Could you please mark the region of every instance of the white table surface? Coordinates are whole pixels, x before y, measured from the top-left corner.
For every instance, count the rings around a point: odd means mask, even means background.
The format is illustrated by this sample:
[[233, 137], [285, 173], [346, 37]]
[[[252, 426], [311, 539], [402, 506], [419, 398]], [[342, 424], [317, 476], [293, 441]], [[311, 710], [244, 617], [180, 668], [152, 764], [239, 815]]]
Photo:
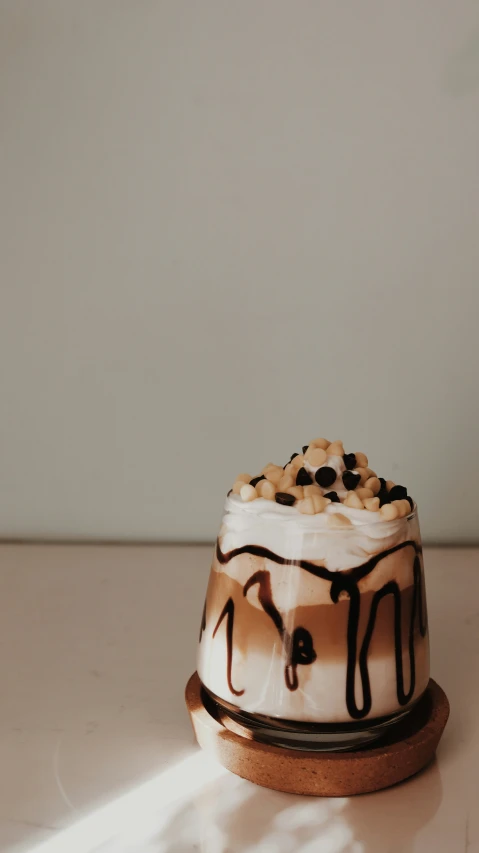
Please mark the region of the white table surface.
[[191, 853], [364, 853], [479, 853], [479, 549], [426, 549], [425, 558], [432, 651], [432, 673], [451, 699], [451, 716], [434, 764], [417, 777], [390, 790], [351, 799], [304, 798], [265, 790], [227, 773], [198, 749], [193, 738], [183, 699], [184, 686], [195, 665], [196, 645], [212, 547], [16, 545], [0, 545], [0, 850], [4, 853]]

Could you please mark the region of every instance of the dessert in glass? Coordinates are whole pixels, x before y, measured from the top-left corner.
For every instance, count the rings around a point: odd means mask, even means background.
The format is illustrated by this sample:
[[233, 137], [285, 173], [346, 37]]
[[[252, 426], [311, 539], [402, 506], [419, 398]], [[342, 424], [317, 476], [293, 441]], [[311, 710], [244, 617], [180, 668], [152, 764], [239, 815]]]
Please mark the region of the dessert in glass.
[[206, 697], [220, 708], [225, 719], [249, 732], [249, 736], [276, 745], [312, 749], [349, 749], [376, 739], [409, 711], [426, 689], [429, 679], [429, 651], [422, 551], [416, 505], [404, 487], [376, 475], [363, 452], [345, 452], [342, 442], [317, 439], [302, 448], [284, 467], [269, 463], [259, 475], [240, 474], [226, 498], [225, 511], [215, 550], [201, 625], [197, 669]]

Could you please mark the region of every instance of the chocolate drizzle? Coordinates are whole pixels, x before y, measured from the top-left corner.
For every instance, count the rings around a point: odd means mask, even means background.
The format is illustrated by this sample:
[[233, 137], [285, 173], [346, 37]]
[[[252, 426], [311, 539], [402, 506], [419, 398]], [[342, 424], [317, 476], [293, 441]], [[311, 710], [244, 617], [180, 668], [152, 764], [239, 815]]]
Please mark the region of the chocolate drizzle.
[[225, 616], [227, 617], [226, 634], [227, 642], [227, 680], [230, 691], [236, 696], [241, 696], [244, 692], [244, 690], [237, 690], [233, 687], [231, 675], [232, 671], [233, 636], [234, 616], [234, 600], [230, 597], [227, 601], [218, 620], [215, 628], [213, 632], [213, 638], [214, 638]]
[[[337, 603], [343, 591], [349, 598], [347, 637], [346, 704], [351, 718], [358, 720], [368, 715], [372, 706], [372, 700], [368, 664], [368, 653], [374, 631], [378, 609], [383, 598], [392, 594], [394, 601], [394, 637], [397, 695], [399, 705], [404, 706], [410, 701], [414, 693], [416, 681], [416, 672], [414, 646], [414, 634], [417, 621], [420, 635], [425, 638], [427, 629], [420, 555], [422, 551], [420, 545], [413, 540], [407, 540], [372, 557], [365, 563], [348, 571], [334, 572], [305, 560], [288, 560], [261, 546], [247, 545], [223, 554], [218, 541], [216, 549], [218, 562], [224, 565], [240, 554], [247, 553], [284, 565], [296, 566], [331, 583], [330, 594], [333, 603]], [[372, 571], [386, 557], [404, 548], [412, 548], [414, 552], [413, 571], [413, 595], [408, 636], [409, 670], [409, 686], [406, 690], [403, 667], [402, 646], [402, 602], [400, 588], [396, 581], [389, 581], [373, 595], [365, 634], [358, 653], [358, 638], [361, 598], [358, 582]], [[282, 616], [273, 601], [270, 573], [266, 570], [259, 570], [252, 575], [246, 583], [243, 590], [245, 596], [250, 588], [258, 583], [258, 598], [261, 605], [274, 624], [282, 641], [285, 655], [285, 679], [288, 689], [294, 692], [298, 687], [297, 666], [312, 664], [317, 658], [310, 632], [298, 625], [291, 634], [286, 630]], [[231, 680], [234, 615], [234, 601], [229, 597], [213, 631], [213, 638], [223, 620], [227, 615], [227, 676], [229, 688], [234, 695], [239, 696], [245, 691], [234, 690]], [[356, 701], [355, 679], [358, 666], [362, 692], [362, 707]], [[201, 629], [205, 627], [205, 611]]]
[[206, 597], [205, 600], [202, 614], [202, 618], [200, 627], [199, 638], [199, 642], [201, 643], [203, 632], [205, 631], [206, 627]]
[[[409, 690], [405, 691], [402, 652], [401, 613], [401, 595], [399, 586], [396, 581], [389, 581], [373, 595], [367, 627], [359, 653], [359, 670], [364, 704], [360, 708], [356, 702], [355, 687], [355, 677], [357, 661], [357, 641], [360, 611], [360, 593], [356, 582], [351, 577], [336, 573], [337, 577], [332, 581], [330, 594], [333, 602], [337, 603], [341, 592], [345, 591], [349, 597], [350, 603], [348, 619], [347, 639], [348, 651], [346, 685], [346, 703], [350, 716], [355, 719], [362, 719], [371, 711], [372, 700], [368, 667], [367, 663], [369, 648], [374, 630], [378, 608], [381, 601], [386, 595], [392, 595], [394, 599], [394, 632], [397, 698], [400, 705], [406, 705], [414, 694], [415, 680], [414, 632], [417, 612], [419, 616], [419, 631], [424, 638], [426, 632], [421, 575], [420, 559], [416, 553], [413, 565], [413, 599], [410, 619], [408, 643], [410, 671]], [[412, 543], [416, 550], [420, 547]]]
[[[289, 560], [264, 547], [249, 544], [226, 553], [222, 552], [218, 541], [215, 549], [218, 562], [222, 565], [226, 564], [238, 555], [246, 553], [265, 558], [282, 565], [297, 566], [316, 576], [332, 582], [338, 577], [338, 572], [333, 572], [322, 566], [318, 566], [306, 560]], [[413, 547], [417, 553], [422, 553], [421, 547], [413, 540], [407, 540], [373, 556], [366, 562], [358, 567], [339, 573], [356, 581], [360, 580], [371, 572], [381, 560], [394, 553], [407, 547]]]
[[317, 656], [313, 646], [312, 636], [308, 630], [298, 625], [293, 632], [288, 652], [287, 662], [285, 668], [285, 678], [288, 688], [292, 691], [296, 690], [299, 685], [297, 673], [297, 669], [298, 665], [307, 665], [311, 664], [316, 660]]
[[292, 691], [296, 690], [299, 684], [297, 673], [297, 665], [308, 665], [314, 662], [317, 656], [314, 650], [311, 634], [304, 628], [297, 626], [291, 635], [286, 629], [281, 615], [274, 603], [272, 594], [270, 572], [266, 570], [259, 570], [252, 575], [244, 586], [242, 595], [246, 596], [249, 589], [254, 585], [259, 584], [258, 597], [259, 601], [265, 612], [272, 620], [282, 641], [286, 659], [285, 670], [285, 679], [287, 687]]

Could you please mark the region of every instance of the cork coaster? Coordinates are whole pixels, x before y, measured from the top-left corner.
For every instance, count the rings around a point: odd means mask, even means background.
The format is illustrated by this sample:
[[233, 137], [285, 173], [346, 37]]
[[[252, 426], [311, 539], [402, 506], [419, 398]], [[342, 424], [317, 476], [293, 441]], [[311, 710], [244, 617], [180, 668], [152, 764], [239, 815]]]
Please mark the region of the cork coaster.
[[346, 752], [316, 752], [271, 746], [226, 728], [222, 725], [217, 706], [207, 699], [196, 671], [188, 681], [185, 697], [194, 732], [199, 745], [214, 756], [226, 769], [258, 785], [285, 792], [314, 796], [349, 796], [383, 789], [414, 775], [432, 760], [449, 715], [449, 703], [442, 688], [431, 679], [424, 695], [408, 715], [400, 721], [380, 741], [375, 741], [373, 746]]

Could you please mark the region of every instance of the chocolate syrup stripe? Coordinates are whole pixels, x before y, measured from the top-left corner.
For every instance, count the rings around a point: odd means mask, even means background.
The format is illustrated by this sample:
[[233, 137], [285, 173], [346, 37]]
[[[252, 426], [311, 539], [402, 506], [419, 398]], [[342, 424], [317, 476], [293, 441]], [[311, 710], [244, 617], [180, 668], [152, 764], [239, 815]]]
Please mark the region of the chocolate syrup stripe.
[[[299, 567], [316, 576], [327, 580], [334, 581], [339, 572], [332, 572], [321, 566], [316, 565], [306, 560], [289, 560], [280, 556], [264, 547], [249, 544], [226, 553], [222, 552], [218, 540], [216, 546], [216, 554], [219, 564], [225, 565], [236, 556], [246, 553], [265, 558], [282, 565], [289, 565]], [[422, 553], [422, 547], [413, 540], [408, 540], [369, 558], [367, 562], [359, 566], [341, 573], [349, 578], [358, 581], [370, 573], [381, 560], [401, 549], [412, 546], [416, 553]]]
[[414, 629], [417, 613], [420, 633], [424, 638], [427, 628], [424, 617], [424, 607], [420, 560], [416, 553], [413, 565], [413, 596], [409, 629], [408, 644], [410, 677], [409, 682], [409, 690], [405, 692], [402, 653], [402, 603], [400, 589], [396, 581], [389, 581], [373, 595], [366, 631], [359, 653], [359, 668], [363, 698], [363, 704], [360, 708], [356, 702], [355, 687], [355, 677], [357, 661], [357, 642], [360, 612], [360, 593], [356, 582], [351, 583], [345, 578], [340, 576], [332, 583], [330, 594], [334, 603], [338, 602], [340, 593], [344, 591], [348, 594], [350, 601], [347, 632], [347, 642], [348, 650], [346, 684], [346, 703], [350, 716], [355, 719], [361, 719], [371, 711], [372, 699], [367, 661], [370, 644], [374, 630], [378, 608], [381, 600], [387, 595], [392, 595], [394, 599], [394, 632], [397, 698], [401, 706], [407, 704], [413, 696], [415, 688], [415, 676]]
[[205, 598], [203, 610], [202, 614], [202, 618], [200, 627], [199, 638], [199, 642], [201, 643], [202, 636], [204, 631], [206, 628], [206, 598]]
[[282, 641], [286, 659], [285, 670], [285, 679], [287, 687], [292, 691], [296, 690], [299, 685], [297, 673], [297, 666], [311, 664], [316, 660], [316, 653], [313, 647], [312, 635], [306, 629], [299, 626], [295, 628], [292, 635], [286, 629], [281, 615], [274, 603], [272, 593], [270, 572], [266, 570], [259, 570], [252, 575], [244, 586], [242, 594], [246, 597], [248, 591], [253, 585], [259, 584], [258, 597], [259, 601], [265, 612], [272, 620]]
[[[347, 572], [333, 572], [304, 560], [290, 561], [261, 546], [248, 545], [223, 554], [218, 541], [216, 551], [218, 562], [224, 565], [239, 554], [246, 553], [265, 558], [283, 565], [294, 565], [331, 582], [330, 597], [336, 604], [342, 591], [346, 592], [350, 601], [347, 631], [347, 643], [348, 649], [346, 683], [346, 704], [351, 717], [358, 720], [364, 717], [371, 711], [372, 699], [367, 661], [370, 643], [373, 635], [379, 604], [385, 596], [392, 595], [394, 599], [394, 630], [397, 694], [399, 705], [406, 705], [412, 698], [415, 688], [414, 628], [417, 614], [420, 634], [424, 637], [427, 630], [424, 612], [423, 585], [419, 555], [422, 551], [421, 546], [413, 540], [409, 540], [372, 557], [364, 564]], [[374, 594], [365, 635], [357, 658], [358, 635], [360, 611], [360, 592], [357, 585], [359, 580], [369, 574], [382, 559], [406, 547], [413, 547], [415, 554], [413, 568], [413, 596], [408, 641], [409, 663], [409, 689], [405, 691], [402, 654], [401, 610], [402, 606], [400, 589], [396, 581], [390, 581]], [[265, 612], [272, 620], [282, 640], [286, 658], [285, 677], [287, 687], [292, 691], [298, 688], [297, 666], [313, 663], [317, 656], [313, 646], [311, 634], [300, 626], [296, 627], [292, 636], [286, 631], [282, 617], [273, 601], [270, 574], [266, 569], [254, 572], [245, 585], [243, 591], [244, 596], [252, 586], [259, 584], [258, 599]], [[240, 696], [244, 691], [236, 691], [231, 684], [234, 614], [234, 601], [229, 597], [213, 631], [213, 638], [223, 620], [227, 615], [227, 679], [231, 692]], [[355, 674], [358, 663], [362, 689], [363, 703], [359, 708], [355, 694]], [[204, 609], [200, 637], [205, 627], [206, 611]]]
[[213, 638], [214, 638], [224, 618], [227, 617], [226, 635], [227, 639], [227, 680], [230, 691], [236, 696], [240, 696], [245, 692], [244, 689], [240, 690], [236, 690], [233, 686], [232, 681], [232, 664], [233, 642], [234, 610], [234, 603], [233, 598], [229, 597], [218, 620], [215, 628], [213, 632]]

